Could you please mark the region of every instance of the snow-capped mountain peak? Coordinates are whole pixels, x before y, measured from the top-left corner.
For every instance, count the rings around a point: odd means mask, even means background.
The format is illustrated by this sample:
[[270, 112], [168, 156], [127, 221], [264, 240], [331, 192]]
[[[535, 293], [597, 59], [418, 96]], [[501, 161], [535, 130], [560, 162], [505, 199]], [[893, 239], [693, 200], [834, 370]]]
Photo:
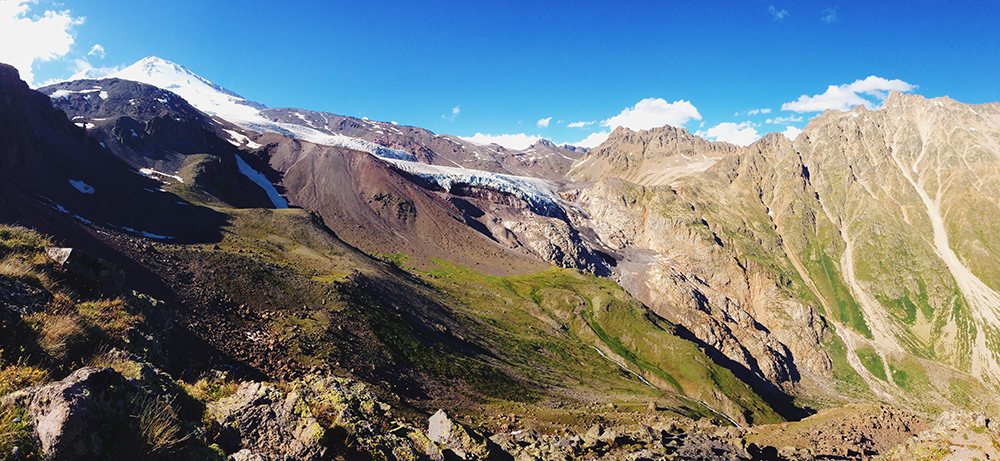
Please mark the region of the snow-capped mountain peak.
[[182, 66], [160, 58], [147, 57], [124, 69], [109, 76], [117, 78], [141, 82], [174, 92], [202, 111], [225, 119], [255, 120], [260, 117], [259, 110], [267, 108], [262, 104], [248, 100], [194, 73]]

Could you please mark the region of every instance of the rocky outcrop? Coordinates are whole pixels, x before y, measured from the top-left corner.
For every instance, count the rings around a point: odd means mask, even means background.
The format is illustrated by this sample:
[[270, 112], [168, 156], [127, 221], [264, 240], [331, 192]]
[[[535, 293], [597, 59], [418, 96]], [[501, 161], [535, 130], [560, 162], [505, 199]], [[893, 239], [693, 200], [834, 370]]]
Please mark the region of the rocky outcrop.
[[220, 427], [218, 439], [221, 447], [233, 459], [258, 460], [318, 460], [337, 453], [370, 456], [379, 459], [417, 459], [424, 453], [434, 453], [434, 448], [420, 431], [392, 418], [389, 406], [377, 400], [363, 384], [351, 380], [327, 376], [310, 375], [290, 384], [289, 389], [280, 389], [270, 384], [255, 382], [243, 383], [235, 394], [208, 406], [208, 416]]
[[125, 384], [124, 378], [112, 369], [88, 367], [78, 370], [62, 381], [20, 390], [4, 398], [4, 402], [27, 408], [35, 428], [35, 433], [40, 443], [39, 447], [48, 459], [72, 460], [89, 457], [97, 457], [105, 451], [107, 425], [113, 421], [107, 421], [107, 415], [115, 410], [120, 414], [123, 403]]
[[532, 217], [521, 220], [502, 220], [502, 227], [516, 235], [516, 240], [529, 248], [544, 261], [548, 261], [561, 267], [581, 269], [603, 277], [611, 274], [611, 266], [608, 260], [581, 238], [579, 232], [563, 220], [553, 218]]
[[36, 312], [44, 308], [52, 298], [51, 293], [42, 289], [0, 274], [0, 319], [7, 319], [13, 321], [21, 316]]
[[464, 460], [506, 460], [513, 459], [509, 454], [505, 453], [493, 442], [474, 430], [452, 420], [444, 410], [439, 410], [429, 420], [427, 437], [444, 451], [445, 457], [456, 456]]
[[617, 127], [601, 145], [589, 151], [575, 164], [567, 176], [574, 179], [595, 181], [609, 177], [615, 177], [646, 185], [666, 184], [674, 175], [670, 172], [705, 168], [724, 156], [734, 154], [739, 150], [737, 146], [723, 142], [711, 142], [691, 134], [685, 129], [667, 125], [665, 126], [636, 132], [623, 127]]
[[591, 229], [601, 242], [615, 250], [620, 258], [614, 273], [622, 287], [662, 317], [687, 328], [703, 344], [717, 351], [743, 371], [773, 385], [790, 389], [799, 378], [796, 356], [807, 358], [803, 362], [811, 370], [821, 374], [829, 370], [829, 359], [818, 345], [826, 334], [819, 318], [809, 307], [791, 299], [762, 268], [749, 261], [742, 262], [725, 247], [695, 207], [676, 191], [665, 187], [645, 187], [610, 178], [576, 193], [576, 202], [587, 214], [573, 214], [576, 227]]
[[932, 426], [895, 447], [884, 456], [885, 461], [899, 461], [915, 459], [931, 459], [952, 461], [982, 459], [997, 459], [1000, 455], [1000, 424], [996, 421], [996, 417], [982, 412], [954, 411], [942, 413]]
[[326, 454], [326, 448], [319, 443], [324, 436], [324, 430], [309, 411], [297, 393], [286, 394], [271, 386], [261, 383], [246, 383], [240, 387], [236, 394], [213, 404], [209, 408], [209, 414], [221, 427], [218, 444], [228, 453], [239, 452], [244, 459], [255, 456], [265, 459], [282, 459], [286, 457], [301, 460], [319, 460]]
[[19, 390], [3, 398], [1, 402], [26, 409], [38, 446], [46, 459], [55, 460], [100, 459], [159, 459], [169, 455], [176, 446], [186, 438], [164, 388], [156, 385], [165, 383], [156, 371], [145, 365], [136, 365], [139, 369], [139, 378], [127, 379], [112, 368], [86, 367], [77, 370], [63, 380]]

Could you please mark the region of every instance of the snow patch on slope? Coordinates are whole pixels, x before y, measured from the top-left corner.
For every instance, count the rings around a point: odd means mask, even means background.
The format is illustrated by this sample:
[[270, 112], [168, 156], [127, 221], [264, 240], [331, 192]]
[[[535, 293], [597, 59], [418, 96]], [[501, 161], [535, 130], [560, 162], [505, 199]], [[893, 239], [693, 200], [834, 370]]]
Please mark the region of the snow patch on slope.
[[79, 191], [84, 194], [95, 194], [95, 189], [91, 186], [82, 181], [78, 181], [69, 179], [69, 183], [75, 188]]
[[240, 155], [236, 155], [239, 172], [245, 176], [263, 189], [276, 208], [281, 209], [289, 208], [287, 202], [277, 191], [271, 182], [261, 173], [257, 171], [244, 161]]
[[240, 147], [244, 144], [248, 147], [252, 149], [257, 149], [263, 146], [262, 145], [251, 140], [246, 136], [242, 134], [232, 130], [224, 129], [223, 131], [230, 135], [231, 139], [227, 140], [228, 141], [235, 146]]
[[50, 96], [50, 99], [54, 99], [65, 98], [73, 94], [86, 94], [98, 92], [105, 93], [101, 91], [100, 87], [94, 87], [96, 88], [85, 90], [70, 90], [62, 89], [54, 91]]
[[139, 173], [149, 178], [156, 179], [164, 183], [163, 178], [168, 178], [173, 179], [181, 183], [184, 183], [184, 179], [177, 175], [172, 175], [154, 170], [149, 168], [140, 168]]

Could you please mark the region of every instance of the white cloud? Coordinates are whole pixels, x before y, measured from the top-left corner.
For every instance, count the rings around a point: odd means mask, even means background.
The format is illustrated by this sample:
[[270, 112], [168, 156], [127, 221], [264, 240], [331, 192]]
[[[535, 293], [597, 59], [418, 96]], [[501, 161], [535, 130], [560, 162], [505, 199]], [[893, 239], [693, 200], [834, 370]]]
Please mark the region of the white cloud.
[[455, 119], [460, 113], [460, 106], [455, 106], [457, 107], [452, 108], [451, 113], [450, 115], [446, 114], [442, 115], [442, 118], [451, 121], [455, 120]]
[[34, 76], [32, 68], [35, 61], [49, 61], [63, 57], [68, 53], [75, 41], [72, 28], [83, 23], [83, 18], [73, 18], [69, 11], [46, 11], [41, 15], [27, 16], [30, 0], [0, 0], [0, 44], [0, 62], [6, 62], [18, 69], [21, 77], [30, 85], [34, 86]]
[[861, 94], [873, 96], [881, 102], [886, 99], [888, 91], [908, 92], [918, 87], [898, 79], [889, 80], [872, 75], [863, 80], [858, 80], [850, 84], [838, 85], [830, 85], [824, 93], [812, 96], [802, 95], [798, 100], [782, 104], [782, 110], [789, 110], [797, 112], [817, 112], [829, 109], [845, 111], [857, 105], [861, 104], [870, 109], [875, 109], [875, 104], [870, 99], [864, 98]]
[[103, 47], [99, 44], [95, 44], [92, 48], [88, 54], [88, 56], [99, 56], [100, 59], [104, 59], [106, 55]]
[[822, 11], [823, 15], [820, 20], [825, 23], [834, 23], [837, 19], [837, 15], [836, 8], [832, 7], [831, 8], [827, 8]]
[[[95, 67], [84, 59], [77, 59], [72, 61], [72, 69], [74, 73], [68, 80], [95, 79], [101, 79], [109, 76], [122, 70], [125, 66]], [[51, 82], [47, 82], [44, 84], [54, 83], [62, 80], [57, 79]]]
[[785, 124], [793, 122], [800, 122], [804, 120], [802, 116], [797, 117], [793, 115], [788, 117], [779, 117], [772, 119], [767, 119], [764, 123], [775, 124]]
[[596, 147], [605, 141], [610, 136], [610, 132], [606, 131], [591, 133], [588, 137], [581, 141], [570, 144], [580, 147], [588, 148], [588, 149]]
[[577, 121], [579, 122], [574, 122], [567, 125], [568, 127], [573, 128], [578, 128], [583, 127], [594, 124], [597, 122], [595, 121]]
[[718, 141], [723, 141], [742, 146], [748, 145], [761, 138], [751, 122], [738, 123], [725, 122], [703, 131], [699, 131], [695, 133], [698, 136], [705, 138], [711, 137]]
[[547, 117], [549, 118], [544, 118], [537, 121], [537, 127], [544, 128], [548, 128], [549, 124], [552, 119], [552, 117]]
[[482, 145], [497, 144], [508, 149], [518, 150], [522, 150], [527, 148], [542, 138], [537, 136], [530, 136], [522, 133], [518, 134], [508, 134], [494, 135], [478, 133], [471, 137], [462, 137], [460, 138], [478, 145]]
[[796, 127], [792, 126], [786, 126], [786, 130], [781, 133], [790, 140], [794, 140], [802, 130]]
[[783, 9], [779, 11], [773, 6], [769, 6], [768, 11], [773, 17], [775, 21], [783, 21], [783, 19], [789, 15], [787, 10]]
[[680, 100], [673, 103], [667, 103], [663, 98], [649, 98], [639, 101], [634, 107], [625, 109], [618, 115], [601, 122], [599, 125], [613, 129], [620, 126], [636, 130], [645, 130], [666, 125], [681, 126], [691, 120], [700, 120], [701, 116], [695, 106], [688, 101]]
[[762, 108], [760, 109], [754, 109], [747, 112], [747, 115], [750, 116], [761, 114], [767, 114], [773, 111], [769, 108]]

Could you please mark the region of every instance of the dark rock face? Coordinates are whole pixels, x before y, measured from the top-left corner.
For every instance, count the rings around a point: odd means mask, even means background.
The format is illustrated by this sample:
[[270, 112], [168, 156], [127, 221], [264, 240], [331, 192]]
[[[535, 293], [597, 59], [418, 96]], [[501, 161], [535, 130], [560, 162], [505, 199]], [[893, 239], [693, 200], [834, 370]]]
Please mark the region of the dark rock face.
[[0, 150], [0, 174], [17, 178], [25, 176], [40, 164], [38, 153], [64, 137], [80, 142], [86, 138], [85, 132], [68, 123], [65, 114], [53, 109], [45, 96], [31, 90], [26, 83], [21, 80], [16, 69], [6, 64], [0, 64], [0, 109]]
[[197, 153], [206, 153], [232, 157], [235, 147], [216, 136], [219, 123], [193, 107], [177, 95], [150, 85], [118, 79], [68, 81], [39, 89], [51, 97], [53, 107], [66, 113], [72, 121], [87, 128], [89, 135], [102, 143], [114, 153], [136, 167], [147, 167], [173, 172], [182, 168], [185, 156]]
[[[197, 186], [217, 199], [238, 207], [268, 207], [272, 205], [263, 191], [239, 172], [236, 157], [243, 152], [232, 142], [227, 142], [239, 128], [201, 112], [173, 93], [150, 85], [119, 79], [64, 81], [38, 90], [50, 96], [52, 106], [65, 112], [77, 125], [86, 129], [89, 137], [135, 168], [149, 168], [177, 176], [186, 168], [191, 168]], [[256, 168], [265, 168], [266, 164], [254, 162]], [[252, 156], [245, 154], [246, 160]]]

